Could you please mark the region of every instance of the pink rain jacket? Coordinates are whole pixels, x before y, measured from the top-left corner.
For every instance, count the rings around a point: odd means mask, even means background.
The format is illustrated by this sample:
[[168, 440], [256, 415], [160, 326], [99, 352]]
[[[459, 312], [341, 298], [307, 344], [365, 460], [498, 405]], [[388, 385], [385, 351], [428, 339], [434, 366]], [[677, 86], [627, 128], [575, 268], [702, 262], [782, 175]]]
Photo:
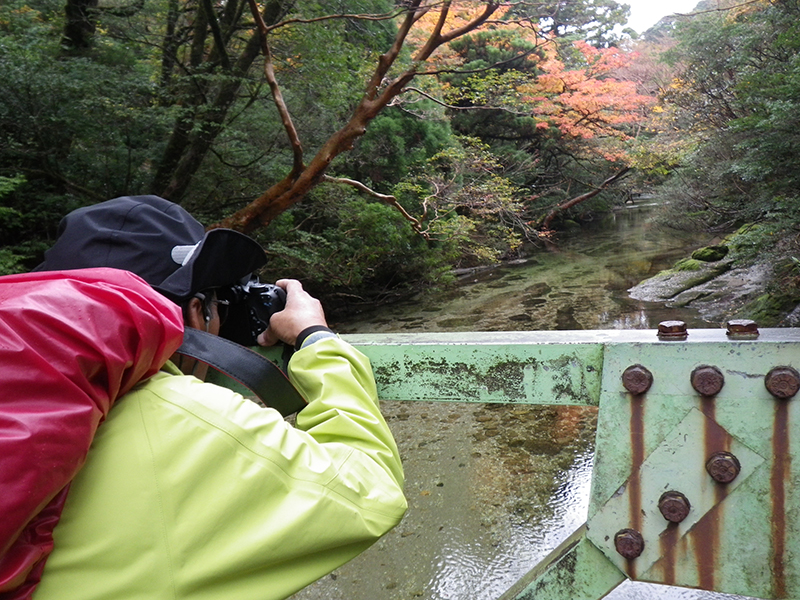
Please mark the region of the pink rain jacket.
[[82, 466], [98, 425], [103, 421], [114, 402], [140, 381], [154, 375], [182, 343], [183, 323], [179, 307], [159, 294], [137, 276], [121, 270], [100, 268], [62, 272], [44, 272], [0, 277], [0, 491], [0, 600], [18, 600], [30, 598], [41, 576], [46, 559], [53, 546], [52, 532], [60, 517], [70, 482]]

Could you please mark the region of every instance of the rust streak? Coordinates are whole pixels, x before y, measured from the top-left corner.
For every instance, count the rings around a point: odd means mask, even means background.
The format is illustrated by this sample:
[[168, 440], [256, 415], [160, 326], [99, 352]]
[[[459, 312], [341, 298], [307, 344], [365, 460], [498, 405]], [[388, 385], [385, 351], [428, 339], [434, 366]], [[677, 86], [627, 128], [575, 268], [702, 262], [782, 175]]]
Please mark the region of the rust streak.
[[[640, 472], [640, 468], [644, 460], [644, 395], [631, 396], [631, 413], [630, 424], [631, 446], [631, 475], [629, 481], [629, 512], [631, 520], [631, 528], [641, 532], [642, 518], [642, 506]], [[628, 559], [628, 574], [632, 579], [636, 579], [636, 571], [634, 561]]]
[[[697, 562], [699, 587], [703, 589], [714, 590], [720, 542], [721, 520], [724, 514], [720, 505], [727, 495], [727, 485], [714, 484], [715, 506], [694, 528], [695, 551]], [[717, 452], [730, 451], [732, 438], [716, 421], [716, 403], [714, 397], [701, 398], [701, 410], [706, 417], [704, 433], [704, 450], [706, 459]]]
[[692, 527], [691, 533], [694, 543], [694, 547], [698, 570], [698, 588], [714, 591], [717, 555], [716, 551], [719, 533], [719, 525], [721, 509], [721, 505], [717, 504], [712, 508]]
[[678, 531], [678, 523], [669, 523], [660, 536], [660, 541], [662, 558], [659, 560], [662, 564], [663, 574], [663, 583], [667, 585], [675, 585], [676, 555], [676, 547], [679, 540]]
[[773, 452], [772, 470], [770, 479], [772, 496], [772, 538], [773, 556], [772, 563], [773, 585], [773, 598], [787, 598], [786, 575], [785, 571], [786, 531], [786, 483], [790, 473], [789, 434], [788, 402], [780, 400], [776, 402], [772, 444]]
[[710, 419], [715, 421], [716, 407], [715, 397], [701, 397], [701, 409], [704, 415]]
[[[716, 408], [714, 398], [703, 398], [702, 403], [702, 411], [708, 418], [705, 424], [704, 438], [705, 446], [705, 456], [706, 460], [714, 454], [718, 452], [729, 452], [731, 448], [732, 437], [716, 421]], [[724, 485], [715, 485], [716, 502], [719, 503], [727, 496], [727, 487]]]
[[714, 452], [730, 451], [731, 437], [716, 421], [716, 403], [714, 397], [702, 398], [702, 403], [701, 408], [704, 415], [710, 420], [706, 421], [705, 436], [705, 448], [708, 459]]

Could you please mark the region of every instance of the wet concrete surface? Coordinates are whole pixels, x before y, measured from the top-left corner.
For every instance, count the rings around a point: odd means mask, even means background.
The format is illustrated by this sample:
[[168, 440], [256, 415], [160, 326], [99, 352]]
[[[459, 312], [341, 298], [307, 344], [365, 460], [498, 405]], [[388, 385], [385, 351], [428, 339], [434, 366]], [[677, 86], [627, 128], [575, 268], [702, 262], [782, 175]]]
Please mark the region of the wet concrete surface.
[[418, 599], [493, 599], [499, 596], [584, 521], [587, 508], [596, 412], [594, 408], [491, 405], [456, 403], [426, 403], [386, 402], [381, 407], [397, 439], [404, 462], [409, 510], [402, 523], [364, 554], [295, 596], [296, 600]]

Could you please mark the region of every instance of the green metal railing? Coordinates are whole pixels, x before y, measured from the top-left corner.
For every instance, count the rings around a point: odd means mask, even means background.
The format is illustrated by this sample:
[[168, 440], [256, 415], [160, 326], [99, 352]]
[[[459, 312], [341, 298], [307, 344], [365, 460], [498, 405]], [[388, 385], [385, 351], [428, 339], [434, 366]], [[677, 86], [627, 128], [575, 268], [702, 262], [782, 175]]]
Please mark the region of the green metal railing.
[[800, 598], [800, 431], [793, 436], [792, 423], [800, 423], [800, 403], [794, 396], [800, 386], [800, 328], [755, 330], [752, 324], [738, 324], [733, 330], [682, 330], [669, 322], [657, 331], [590, 331], [357, 335], [342, 336], [371, 358], [381, 398], [388, 400], [590, 405], [599, 408], [588, 522], [503, 596], [503, 600], [601, 598], [626, 578], [763, 598]]

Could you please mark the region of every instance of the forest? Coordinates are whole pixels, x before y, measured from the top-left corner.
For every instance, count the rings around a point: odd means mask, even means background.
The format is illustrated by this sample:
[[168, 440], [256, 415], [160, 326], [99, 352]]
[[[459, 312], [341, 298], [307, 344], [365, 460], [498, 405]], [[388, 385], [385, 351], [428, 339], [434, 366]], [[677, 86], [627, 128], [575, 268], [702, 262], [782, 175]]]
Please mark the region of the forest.
[[448, 284], [456, 270], [530, 255], [580, 230], [580, 224], [645, 194], [664, 199], [663, 225], [690, 231], [734, 233], [744, 256], [775, 256], [774, 295], [788, 306], [800, 303], [800, 153], [800, 0], [702, 0], [691, 15], [669, 16], [641, 35], [625, 27], [630, 7], [614, 0], [495, 1], [384, 0], [4, 0], [0, 8], [0, 275], [32, 269], [54, 240], [61, 217], [77, 207], [124, 195], [156, 194], [181, 204], [208, 227], [230, 227], [250, 234], [264, 246], [271, 260], [263, 277], [294, 276], [335, 307], [375, 305]]

